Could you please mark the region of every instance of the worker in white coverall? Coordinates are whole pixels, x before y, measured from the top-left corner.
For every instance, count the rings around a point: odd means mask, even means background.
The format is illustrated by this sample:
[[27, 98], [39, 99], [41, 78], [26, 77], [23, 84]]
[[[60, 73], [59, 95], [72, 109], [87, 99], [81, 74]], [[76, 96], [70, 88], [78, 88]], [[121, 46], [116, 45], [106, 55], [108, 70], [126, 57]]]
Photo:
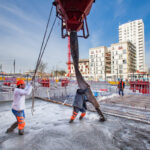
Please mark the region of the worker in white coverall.
[[6, 133], [12, 132], [18, 125], [18, 133], [19, 135], [23, 135], [24, 133], [25, 122], [24, 118], [25, 120], [25, 115], [24, 111], [25, 107], [25, 97], [26, 95], [30, 95], [30, 94], [32, 90], [32, 86], [33, 85], [29, 84], [25, 87], [25, 82], [23, 80], [19, 80], [18, 82], [17, 80], [17, 86], [14, 91], [14, 97], [12, 105], [12, 111], [15, 116], [17, 120], [16, 122], [12, 124], [10, 128], [7, 129]]

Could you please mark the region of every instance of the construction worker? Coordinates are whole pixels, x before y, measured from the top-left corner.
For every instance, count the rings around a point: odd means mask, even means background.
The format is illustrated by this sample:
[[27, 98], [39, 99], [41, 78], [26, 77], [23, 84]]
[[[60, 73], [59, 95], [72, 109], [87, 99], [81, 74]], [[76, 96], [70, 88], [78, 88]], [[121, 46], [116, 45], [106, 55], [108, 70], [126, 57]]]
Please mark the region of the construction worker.
[[12, 105], [12, 111], [15, 116], [17, 120], [16, 122], [12, 124], [10, 128], [7, 129], [6, 133], [12, 132], [18, 125], [18, 133], [19, 135], [23, 135], [24, 133], [25, 122], [24, 118], [25, 120], [25, 115], [24, 111], [25, 107], [25, 97], [26, 95], [30, 95], [31, 91], [32, 91], [32, 87], [31, 84], [28, 84], [25, 88], [25, 82], [22, 80], [18, 80], [16, 86], [17, 84], [17, 86], [14, 91], [14, 97]]
[[88, 101], [85, 95], [85, 93], [87, 89], [83, 90], [81, 89], [77, 89], [75, 98], [73, 104], [73, 113], [70, 119], [69, 123], [72, 123], [76, 117], [79, 111], [82, 112], [80, 118], [79, 116], [79, 120], [82, 120], [86, 114], [86, 108], [87, 110], [86, 103]]
[[124, 96], [124, 92], [125, 84], [122, 79], [121, 79], [118, 84], [119, 94], [119, 96], [122, 92], [122, 96]]

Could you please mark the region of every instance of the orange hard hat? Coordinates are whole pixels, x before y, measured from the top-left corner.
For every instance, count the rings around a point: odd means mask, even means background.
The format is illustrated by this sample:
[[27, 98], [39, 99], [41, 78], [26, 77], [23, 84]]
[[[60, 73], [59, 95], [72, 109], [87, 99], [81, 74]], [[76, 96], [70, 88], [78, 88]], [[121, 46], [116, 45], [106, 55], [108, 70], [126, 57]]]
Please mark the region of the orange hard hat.
[[24, 80], [18, 80], [17, 82], [17, 86], [22, 85], [20, 84], [25, 84]]

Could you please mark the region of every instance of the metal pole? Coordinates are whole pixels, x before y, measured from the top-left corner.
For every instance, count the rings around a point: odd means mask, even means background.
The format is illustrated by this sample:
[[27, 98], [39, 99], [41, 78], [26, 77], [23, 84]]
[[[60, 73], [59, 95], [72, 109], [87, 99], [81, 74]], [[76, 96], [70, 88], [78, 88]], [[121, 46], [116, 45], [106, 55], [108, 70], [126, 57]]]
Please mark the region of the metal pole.
[[0, 65], [1, 73], [3, 72], [2, 69], [3, 71], [2, 66], [3, 68], [2, 64]]
[[118, 80], [118, 64], [117, 66], [117, 82]]
[[105, 66], [105, 83], [106, 81], [106, 64]]
[[14, 70], [14, 75], [15, 73], [15, 60], [14, 58], [13, 66]]

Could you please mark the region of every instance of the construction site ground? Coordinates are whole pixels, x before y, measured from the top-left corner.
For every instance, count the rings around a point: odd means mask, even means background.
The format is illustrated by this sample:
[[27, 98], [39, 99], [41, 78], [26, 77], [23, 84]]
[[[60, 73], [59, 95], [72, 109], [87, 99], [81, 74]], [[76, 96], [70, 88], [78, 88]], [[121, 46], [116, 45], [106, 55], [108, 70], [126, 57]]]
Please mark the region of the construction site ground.
[[[147, 123], [143, 123], [142, 121], [136, 121], [132, 119], [135, 115], [137, 118], [144, 117], [149, 117], [149, 96], [129, 96], [129, 95], [122, 98], [117, 96], [112, 98], [108, 100], [108, 98], [100, 102], [102, 111], [103, 111], [108, 121], [102, 123], [98, 121], [99, 119], [98, 115], [94, 112], [88, 111], [83, 121], [79, 121], [79, 114], [73, 124], [68, 124], [71, 114], [72, 116], [72, 107], [69, 107], [62, 105], [52, 103], [37, 99], [35, 99], [35, 109], [33, 117], [31, 111], [31, 100], [26, 100], [26, 120], [25, 135], [19, 137], [17, 129], [14, 130], [14, 132], [7, 134], [5, 132], [8, 127], [15, 121], [15, 118], [11, 112], [11, 102], [0, 102], [0, 149], [5, 150], [18, 150], [22, 149], [27, 150], [79, 150], [150, 150], [150, 126], [147, 119]], [[113, 114], [117, 113], [121, 115], [121, 111], [123, 115], [132, 113], [132, 117], [128, 120], [127, 117], [121, 117], [113, 115]], [[89, 105], [87, 106], [91, 109], [94, 109]]]
[[106, 99], [101, 101], [101, 103], [113, 104], [117, 105], [128, 106], [133, 108], [137, 108], [141, 109], [139, 108], [146, 110], [150, 110], [150, 96], [146, 95], [147, 96], [141, 95], [127, 95], [123, 96], [119, 96], [110, 98], [106, 98]]

